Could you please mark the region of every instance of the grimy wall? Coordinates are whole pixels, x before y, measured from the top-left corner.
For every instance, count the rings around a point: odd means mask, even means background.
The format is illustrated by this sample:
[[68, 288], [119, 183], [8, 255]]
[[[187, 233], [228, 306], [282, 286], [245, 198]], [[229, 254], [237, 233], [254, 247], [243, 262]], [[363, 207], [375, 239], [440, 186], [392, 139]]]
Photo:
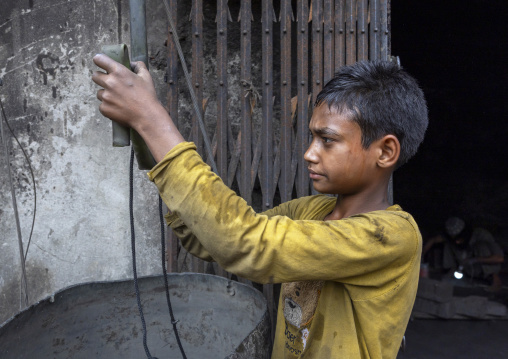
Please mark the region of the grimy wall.
[[[0, 9], [0, 76], [3, 80], [0, 94], [10, 125], [30, 158], [34, 171], [37, 194], [36, 221], [26, 263], [30, 305], [66, 286], [85, 282], [131, 278], [131, 263], [128, 203], [128, 173], [130, 148], [113, 148], [111, 144], [111, 124], [99, 114], [95, 86], [89, 77], [95, 69], [91, 58], [104, 44], [129, 43], [129, 23], [128, 2], [124, 0], [3, 0]], [[1, 142], [0, 151], [0, 324], [23, 308], [20, 302], [20, 277], [21, 269], [15, 220], [8, 177], [7, 157]], [[139, 276], [160, 273], [160, 252], [157, 193], [144, 172], [135, 169], [135, 203], [138, 263]], [[34, 195], [30, 173], [22, 152], [4, 125], [25, 250], [30, 231], [34, 205]], [[150, 57], [165, 49], [166, 21], [162, 1], [148, 0], [147, 19]], [[152, 68], [161, 100], [165, 97], [163, 69]]]

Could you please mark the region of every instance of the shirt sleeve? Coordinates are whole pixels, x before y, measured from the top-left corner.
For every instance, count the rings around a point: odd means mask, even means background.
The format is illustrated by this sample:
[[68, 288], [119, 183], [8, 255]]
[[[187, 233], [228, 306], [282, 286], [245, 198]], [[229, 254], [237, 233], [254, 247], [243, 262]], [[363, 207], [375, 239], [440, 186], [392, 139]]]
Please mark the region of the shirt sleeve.
[[[214, 260], [208, 251], [204, 247], [199, 240], [179, 217], [174, 213], [170, 212], [164, 216], [167, 223], [173, 230], [175, 234], [179, 239], [183, 247], [194, 256], [206, 261], [210, 262]], [[275, 215], [292, 216], [290, 202], [287, 202], [266, 211], [260, 214], [270, 217], [277, 216]]]
[[[421, 250], [421, 242], [407, 212], [377, 211], [336, 221], [296, 220], [280, 215], [256, 214], [251, 207], [224, 184], [201, 159], [192, 143], [181, 143], [170, 151], [165, 157], [148, 175], [154, 181], [169, 210], [178, 216], [195, 235], [209, 255], [226, 270], [259, 283], [311, 280], [333, 280], [351, 284], [379, 286], [407, 273], [409, 263], [416, 258], [417, 250]], [[381, 269], [393, 268], [389, 279]]]

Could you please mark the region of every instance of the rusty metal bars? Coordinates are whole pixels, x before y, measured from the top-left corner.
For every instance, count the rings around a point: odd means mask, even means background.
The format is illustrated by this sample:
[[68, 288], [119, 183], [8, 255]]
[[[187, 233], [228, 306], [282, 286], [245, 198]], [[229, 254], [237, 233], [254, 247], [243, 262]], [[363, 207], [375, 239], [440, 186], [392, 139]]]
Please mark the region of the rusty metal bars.
[[370, 1], [369, 7], [370, 23], [369, 35], [370, 39], [369, 44], [369, 59], [372, 60], [381, 59], [381, 38], [380, 34], [381, 30], [381, 26], [380, 22], [381, 18], [381, 14], [379, 0]]
[[[225, 182], [227, 178], [228, 170], [228, 130], [230, 125], [228, 118], [228, 90], [227, 67], [227, 46], [229, 11], [228, 4], [228, 0], [217, 0], [217, 14], [216, 16], [217, 30], [217, 112], [216, 143], [217, 149], [216, 154], [218, 174]], [[214, 265], [216, 274], [224, 277], [228, 277], [227, 272], [218, 265]]]
[[323, 23], [324, 21], [323, 30], [323, 86], [333, 77], [334, 73], [334, 52], [335, 48], [333, 40], [334, 40], [334, 6], [333, 8], [334, 0], [324, 0], [323, 3]]
[[350, 65], [356, 62], [356, 4], [356, 0], [346, 0], [346, 7], [345, 11], [346, 15], [346, 65]]
[[306, 164], [303, 157], [308, 145], [308, 78], [308, 57], [309, 53], [308, 38], [308, 29], [309, 7], [307, 0], [299, 0], [297, 7], [297, 73], [298, 92], [297, 136], [296, 153], [297, 161], [296, 184], [297, 196], [299, 197], [308, 195], [309, 191], [309, 179]]
[[346, 63], [345, 44], [345, 4], [344, 0], [336, 0], [335, 3], [335, 72]]
[[227, 0], [217, 0], [217, 14], [216, 18], [217, 28], [217, 113], [217, 161], [218, 175], [226, 181], [228, 170], [228, 129], [229, 125], [228, 116], [228, 90], [227, 67], [227, 43], [228, 29], [227, 31], [229, 9], [228, 9]]
[[279, 190], [282, 202], [290, 201], [291, 197], [294, 180], [294, 178], [291, 174], [293, 118], [291, 108], [291, 72], [292, 68], [291, 63], [291, 45], [292, 41], [291, 36], [293, 13], [291, 4], [291, 0], [281, 0], [280, 20], [281, 68], [281, 123], [279, 153], [280, 151], [280, 171]]
[[323, 24], [322, 16], [323, 4], [323, 0], [313, 0], [312, 3], [312, 70], [312, 104], [314, 103], [317, 95], [322, 88], [323, 68], [323, 38], [322, 34]]
[[[312, 15], [309, 15], [309, 0], [296, 1], [297, 21], [293, 27], [294, 18], [291, 0], [280, 0], [280, 140], [273, 141], [273, 99], [275, 82], [273, 76], [273, 24], [274, 20], [273, 0], [262, 0], [262, 30], [260, 34], [262, 43], [262, 66], [260, 83], [262, 90], [262, 109], [263, 117], [258, 139], [254, 142], [252, 116], [258, 97], [251, 71], [251, 22], [253, 18], [250, 0], [240, 1], [240, 90], [241, 121], [239, 134], [234, 136], [228, 116], [228, 22], [231, 18], [226, 0], [217, 0], [217, 123], [214, 141], [219, 174], [228, 185], [232, 185], [236, 176], [241, 195], [251, 204], [254, 182], [259, 176], [263, 196], [262, 209], [272, 208], [276, 186], [278, 186], [282, 203], [292, 198], [295, 184], [297, 196], [308, 195], [310, 185], [303, 155], [308, 145], [308, 135], [309, 105], [323, 86], [341, 66], [365, 59], [383, 59], [389, 56], [389, 0], [312, 0]], [[192, 13], [192, 71], [194, 87], [204, 113], [203, 94], [203, 13], [202, 0], [193, 0]], [[168, 84], [167, 109], [179, 127], [183, 125], [178, 120], [178, 67], [175, 48], [172, 37], [168, 36], [167, 46], [169, 51], [166, 78]], [[178, 247], [169, 230], [168, 237], [168, 266], [171, 271], [176, 271], [177, 253]], [[203, 139], [194, 117], [190, 138], [200, 146]], [[171, 11], [176, 22], [177, 0], [171, 0]], [[295, 69], [297, 82], [293, 89], [297, 95], [292, 97], [292, 80]], [[192, 270], [204, 271], [203, 264], [193, 263]], [[292, 34], [296, 39], [296, 55], [292, 49]], [[295, 54], [297, 67], [293, 69], [291, 60]], [[309, 42], [312, 37], [312, 53], [309, 48]], [[274, 157], [274, 144], [277, 151]]]
[[[192, 18], [192, 82], [202, 117], [204, 113], [203, 108], [203, 7], [202, 0], [194, 0], [193, 3], [191, 16]], [[198, 151], [204, 159], [204, 140], [198, 122], [197, 115], [193, 112], [191, 135], [192, 140], [196, 145]], [[203, 261], [196, 257], [192, 257], [192, 261], [193, 271], [202, 273], [204, 270], [204, 261]]]
[[357, 57], [358, 61], [368, 60], [368, 0], [358, 0], [357, 3]]
[[251, 4], [251, 0], [242, 0], [240, 14], [241, 47], [240, 51], [241, 63], [241, 82], [243, 87], [241, 99], [241, 160], [240, 179], [239, 183], [241, 196], [246, 200], [248, 204], [252, 204], [251, 181], [252, 142], [252, 108], [251, 101], [253, 97], [252, 91], [254, 90], [251, 77], [251, 23], [252, 19]]
[[273, 73], [273, 31], [274, 13], [272, 0], [263, 0], [262, 7], [262, 43], [263, 47], [262, 62], [262, 111], [263, 115], [261, 132], [263, 137], [262, 156], [261, 184], [263, 199], [262, 204], [265, 211], [273, 206], [273, 180], [274, 172], [273, 167], [274, 163], [273, 152]]
[[380, 0], [380, 14], [381, 18], [380, 21], [381, 27], [381, 31], [380, 38], [381, 36], [380, 45], [380, 59], [385, 61], [388, 60], [388, 32], [389, 34], [388, 25], [388, 0]]
[[[194, 0], [193, 3], [191, 18], [192, 16], [192, 84], [193, 84], [197, 100], [200, 107], [201, 114], [203, 114], [203, 44], [203, 13], [202, 0]], [[192, 123], [191, 138], [196, 145], [199, 153], [204, 157], [203, 144], [203, 138], [201, 133], [196, 115], [193, 112]]]
[[[166, 44], [168, 49], [167, 60], [167, 66], [165, 78], [165, 81], [168, 85], [166, 102], [167, 100], [167, 109], [171, 117], [176, 125], [179, 126], [178, 115], [178, 57], [176, 48], [171, 31], [168, 26], [168, 35]], [[166, 256], [168, 264], [167, 267], [169, 272], [178, 272], [178, 241], [172, 230], [166, 230], [166, 247], [167, 251]], [[170, 0], [170, 10], [173, 18], [173, 22], [177, 24], [177, 0]]]
[[[273, 32], [274, 12], [272, 0], [263, 0], [262, 5], [262, 84], [263, 88], [262, 93], [262, 111], [263, 115], [261, 132], [262, 134], [262, 168], [260, 172], [262, 194], [263, 198], [262, 205], [263, 211], [273, 207], [273, 186], [274, 167], [273, 148], [273, 67]], [[263, 287], [264, 294], [267, 299], [270, 318], [272, 324], [271, 331], [271, 337], [273, 338], [275, 329], [274, 324], [274, 310], [273, 285], [266, 283]]]

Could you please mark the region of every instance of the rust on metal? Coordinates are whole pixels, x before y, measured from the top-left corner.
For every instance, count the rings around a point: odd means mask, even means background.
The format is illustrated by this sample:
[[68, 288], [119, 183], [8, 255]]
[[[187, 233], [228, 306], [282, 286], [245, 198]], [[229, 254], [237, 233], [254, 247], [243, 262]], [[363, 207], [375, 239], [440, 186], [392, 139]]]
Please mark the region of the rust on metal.
[[[203, 13], [202, 0], [193, 0], [192, 11], [191, 15], [192, 21], [192, 81], [198, 104], [203, 104], [203, 20]], [[198, 124], [198, 120], [195, 114], [193, 112], [191, 133], [190, 137], [197, 147], [198, 152], [204, 157], [204, 141]]]
[[358, 0], [357, 5], [357, 57], [358, 61], [368, 60], [368, 0]]
[[370, 43], [369, 54], [369, 60], [375, 60], [380, 59], [380, 55], [381, 39], [380, 35], [381, 29], [381, 21], [380, 0], [372, 0], [369, 5], [370, 7], [369, 11], [370, 17], [370, 33], [369, 39]]
[[[281, 6], [280, 15], [281, 73], [281, 123], [279, 152], [280, 152], [280, 175], [279, 190], [282, 203], [291, 199], [294, 177], [290, 177], [291, 171], [292, 138], [293, 126], [293, 120], [291, 108], [291, 88], [292, 84], [291, 77], [292, 72], [291, 61], [291, 42], [293, 12], [291, 4], [291, 0], [281, 0]], [[275, 171], [277, 175], [279, 171]]]
[[[204, 38], [203, 33], [203, 0], [192, 0], [190, 39], [192, 43], [192, 82], [204, 115], [209, 98], [203, 99], [204, 86], [216, 88], [217, 120], [212, 140], [213, 155], [216, 159], [219, 175], [228, 186], [233, 187], [237, 181], [241, 196], [251, 205], [255, 182], [259, 178], [262, 194], [261, 211], [273, 207], [278, 187], [281, 202], [292, 200], [295, 188], [297, 197], [315, 193], [309, 180], [306, 162], [303, 157], [309, 142], [308, 122], [315, 96], [340, 67], [358, 60], [386, 58], [390, 54], [389, 13], [390, 0], [313, 0], [309, 10], [309, 0], [280, 0], [278, 23], [274, 29], [276, 19], [273, 0], [262, 0], [261, 31], [252, 34], [252, 0], [241, 0], [238, 20], [240, 24], [239, 33], [228, 27], [232, 21], [227, 0], [217, 0], [216, 24], [217, 74], [216, 84], [204, 84], [203, 79]], [[240, 42], [240, 129], [234, 133], [228, 113], [232, 83], [228, 75], [228, 36], [238, 38]], [[187, 269], [203, 273], [207, 269], [225, 277], [232, 277], [216, 264], [207, 265], [196, 259], [186, 258], [187, 252], [180, 248], [171, 231], [167, 231], [168, 267], [171, 272], [179, 272], [187, 262]], [[178, 121], [178, 61], [172, 34], [168, 34], [168, 50], [166, 80], [168, 85], [167, 108], [178, 127], [183, 129], [184, 121]], [[262, 42], [262, 60], [260, 78], [253, 78], [251, 44], [255, 36]], [[203, 156], [203, 139], [194, 115], [190, 138], [195, 142]], [[273, 285], [263, 285], [263, 290], [268, 301], [272, 318], [274, 314]], [[280, 106], [280, 131], [274, 126], [275, 104]], [[258, 104], [262, 107], [262, 121], [253, 121], [253, 113]], [[176, 24], [177, 0], [170, 0], [171, 11]], [[280, 78], [273, 78], [280, 61]], [[296, 6], [296, 23], [292, 6]], [[277, 92], [280, 87], [280, 98], [276, 99]], [[240, 282], [249, 282], [239, 277]], [[213, 104], [213, 94], [209, 100]], [[275, 48], [280, 42], [280, 49]]]
[[[178, 57], [176, 48], [170, 28], [168, 27], [168, 35], [166, 44], [168, 49], [167, 56], [167, 65], [165, 78], [167, 85], [166, 107], [172, 119], [177, 126], [180, 126], [178, 115]], [[166, 256], [168, 265], [167, 266], [169, 272], [178, 272], [178, 257], [179, 243], [172, 229], [165, 232], [166, 238]], [[172, 17], [174, 23], [177, 24], [177, 0], [171, 0], [169, 4]]]
[[252, 19], [251, 4], [251, 0], [243, 0], [241, 3], [240, 18], [240, 29], [241, 33], [240, 38], [241, 47], [240, 51], [241, 63], [241, 89], [242, 87], [241, 105], [241, 172], [239, 184], [241, 194], [248, 204], [252, 204], [252, 195], [249, 190], [251, 186], [250, 180], [252, 155], [252, 92], [253, 88], [251, 74], [251, 23]]
[[228, 114], [228, 89], [227, 66], [227, 56], [228, 18], [229, 12], [227, 0], [217, 0], [217, 13], [216, 17], [217, 29], [217, 114], [217, 128], [216, 132], [217, 144], [217, 166], [220, 177], [225, 181], [228, 171], [228, 129], [229, 125]]
[[[191, 15], [192, 21], [192, 82], [196, 96], [197, 101], [200, 107], [202, 118], [204, 118], [203, 85], [203, 5], [202, 0], [193, 0], [192, 11]], [[204, 139], [199, 127], [197, 116], [193, 113], [192, 121], [191, 138], [196, 145], [198, 151], [204, 159], [205, 158], [204, 147]], [[196, 257], [192, 257], [192, 261], [193, 271], [203, 273], [205, 267], [203, 261]]]
[[262, 208], [265, 210], [273, 207], [273, 184], [272, 182], [273, 176], [273, 84], [274, 80], [273, 75], [273, 32], [274, 12], [272, 0], [263, 0], [262, 7], [262, 80], [262, 112], [263, 116], [261, 133], [263, 134], [262, 143], [262, 159], [261, 184], [263, 200], [262, 201]]
[[388, 37], [389, 33], [387, 17], [388, 11], [388, 0], [380, 0], [380, 14], [381, 18], [380, 21], [381, 25], [380, 46], [380, 59], [385, 61], [388, 60]]
[[356, 62], [356, 0], [346, 0], [346, 34], [346, 64], [350, 65]]
[[323, 74], [323, 21], [322, 16], [323, 4], [323, 0], [313, 0], [312, 3], [312, 85], [313, 103], [315, 100], [317, 95], [322, 88]]
[[346, 56], [345, 51], [346, 47], [345, 42], [345, 4], [345, 0], [336, 0], [335, 3], [335, 72], [341, 67], [345, 65], [346, 61]]
[[334, 2], [333, 0], [324, 0], [323, 5], [323, 63], [323, 86], [333, 77], [334, 73], [334, 52], [335, 48], [334, 43], [334, 10], [333, 6]]
[[303, 157], [308, 145], [308, 102], [307, 104], [309, 88], [308, 84], [309, 78], [308, 71], [309, 43], [308, 28], [309, 8], [308, 1], [298, 1], [297, 8], [297, 81], [298, 105], [297, 128], [297, 152], [296, 154], [298, 163], [296, 177], [296, 188], [298, 197], [305, 196], [309, 194], [309, 180], [306, 162]]

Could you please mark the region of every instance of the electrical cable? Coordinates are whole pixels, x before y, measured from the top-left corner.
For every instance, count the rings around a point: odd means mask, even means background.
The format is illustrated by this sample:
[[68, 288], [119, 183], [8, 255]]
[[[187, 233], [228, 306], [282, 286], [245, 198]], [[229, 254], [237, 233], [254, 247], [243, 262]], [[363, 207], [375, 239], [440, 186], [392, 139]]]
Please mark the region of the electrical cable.
[[159, 195], [159, 215], [161, 227], [161, 235], [162, 257], [162, 263], [164, 282], [165, 286], [166, 298], [170, 315], [171, 321], [179, 348], [183, 358], [187, 359], [181, 342], [179, 336], [178, 330], [176, 325], [179, 320], [175, 320], [172, 308], [169, 292], [169, 287], [167, 277], [166, 260], [165, 235], [165, 231], [164, 224], [162, 199]]
[[[8, 151], [3, 129], [2, 121], [0, 119], [0, 128], [1, 136], [7, 161], [9, 183], [10, 184], [12, 203], [15, 216], [18, 239], [18, 243], [20, 255], [20, 260], [22, 269], [21, 288], [25, 287], [24, 288], [25, 295], [23, 299], [22, 289], [21, 289], [20, 296], [21, 302], [24, 298], [26, 308], [29, 304], [28, 288], [26, 271], [26, 267], [25, 265], [27, 252], [24, 253], [19, 216], [12, 177], [10, 169], [10, 157]], [[8, 128], [23, 152], [29, 164], [30, 170], [32, 174], [33, 181], [35, 189], [35, 182], [29, 160], [23, 148], [14, 134], [8, 123], [3, 104], [0, 98], [0, 106], [3, 117]], [[35, 209], [30, 236], [30, 241], [32, 236], [35, 219]], [[29, 243], [27, 249], [28, 252]]]
[[3, 116], [8, 129], [13, 137], [20, 148], [27, 162], [30, 174], [31, 174], [34, 194], [34, 201], [32, 221], [31, 228], [28, 241], [27, 246], [25, 250], [24, 257], [25, 262], [26, 262], [28, 251], [30, 247], [35, 223], [37, 206], [37, 193], [36, 186], [35, 177], [32, 165], [29, 157], [12, 129], [6, 116], [2, 102], [0, 97], [0, 105]]
[[[218, 175], [218, 171], [214, 159], [212, 148], [207, 134], [199, 105], [194, 91], [191, 82], [190, 76], [188, 71], [175, 26], [172, 20], [170, 9], [167, 0], [163, 0], [166, 12], [184, 74], [188, 89], [192, 100], [193, 106], [204, 141], [206, 151], [213, 171]], [[134, 150], [131, 148], [130, 181], [130, 206], [131, 228], [131, 236], [133, 263], [134, 281], [138, 303], [138, 306], [143, 327], [143, 343], [148, 359], [152, 358], [146, 343], [146, 325], [143, 314], [140, 300], [135, 261], [134, 219], [132, 206], [133, 198], [133, 172]], [[187, 359], [181, 343], [176, 325], [178, 322], [174, 317], [169, 294], [169, 288], [167, 280], [167, 276], [165, 252], [165, 244], [164, 227], [162, 211], [162, 200], [159, 195], [159, 212], [161, 223], [162, 262], [164, 280], [166, 293], [166, 297], [172, 325], [174, 330], [175, 336], [183, 358]]]
[[146, 324], [143, 313], [140, 296], [139, 288], [137, 280], [136, 256], [135, 249], [135, 236], [134, 225], [133, 202], [133, 178], [134, 156], [134, 150], [132, 146], [131, 149], [130, 165], [129, 182], [130, 186], [129, 205], [130, 218], [131, 238], [132, 260], [134, 283], [138, 308], [142, 324], [143, 339], [143, 343], [144, 349], [148, 359], [158, 359], [151, 356], [150, 352], [147, 345], [147, 333]]

